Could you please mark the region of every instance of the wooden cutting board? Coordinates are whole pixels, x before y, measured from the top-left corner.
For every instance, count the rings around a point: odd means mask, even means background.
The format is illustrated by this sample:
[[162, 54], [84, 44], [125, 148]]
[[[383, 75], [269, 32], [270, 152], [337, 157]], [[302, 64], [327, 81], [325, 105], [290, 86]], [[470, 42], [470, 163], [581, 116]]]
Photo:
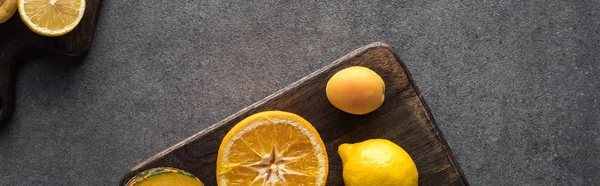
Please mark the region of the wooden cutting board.
[[0, 125], [4, 124], [10, 117], [14, 108], [15, 80], [18, 65], [18, 59], [28, 48], [46, 48], [70, 56], [80, 56], [90, 49], [94, 34], [101, 3], [101, 0], [87, 0], [85, 12], [81, 22], [74, 30], [67, 34], [59, 37], [47, 37], [36, 34], [30, 30], [22, 21], [17, 11], [7, 22], [0, 24]]
[[[320, 134], [326, 146], [330, 164], [327, 185], [343, 185], [341, 160], [337, 152], [338, 146], [343, 143], [352, 143], [374, 138], [386, 138], [396, 143], [405, 149], [413, 158], [419, 172], [419, 185], [469, 185], [455, 161], [449, 148], [434, 121], [421, 95], [412, 81], [404, 65], [396, 55], [391, 47], [382, 43], [374, 43], [358, 49], [335, 61], [331, 64], [303, 78], [256, 103], [251, 105], [181, 142], [152, 157], [131, 169], [120, 182], [123, 186], [132, 176], [146, 169], [165, 166], [178, 168], [190, 172], [200, 178], [208, 186], [216, 185], [216, 160], [219, 146], [223, 137], [233, 126], [246, 117], [258, 112], [269, 110], [280, 110], [292, 112], [301, 116], [313, 124]], [[365, 66], [375, 71], [384, 79], [386, 86], [385, 101], [379, 109], [366, 115], [358, 116], [345, 113], [332, 106], [326, 98], [325, 87], [328, 80], [334, 73], [342, 69], [354, 65]]]

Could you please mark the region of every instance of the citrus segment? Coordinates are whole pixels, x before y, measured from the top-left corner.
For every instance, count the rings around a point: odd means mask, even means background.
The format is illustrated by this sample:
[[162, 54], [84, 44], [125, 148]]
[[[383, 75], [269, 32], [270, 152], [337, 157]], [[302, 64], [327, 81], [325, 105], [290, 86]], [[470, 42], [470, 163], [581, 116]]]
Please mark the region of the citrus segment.
[[196, 177], [190, 173], [176, 168], [168, 167], [159, 167], [150, 169], [144, 171], [131, 178], [125, 185], [128, 186], [171, 186], [175, 185], [180, 186], [203, 186], [203, 183]]
[[278, 111], [267, 111], [255, 114], [243, 120], [233, 127], [224, 138], [219, 151], [217, 162], [217, 177], [218, 185], [270, 185], [325, 185], [328, 169], [328, 162], [325, 147], [317, 131], [308, 121], [293, 113]]
[[85, 7], [86, 5], [85, 0], [19, 0], [19, 7], [18, 7], [20, 15], [25, 24], [33, 31], [41, 35], [48, 36], [58, 36], [63, 35], [73, 30], [78, 25], [82, 18], [85, 11]]

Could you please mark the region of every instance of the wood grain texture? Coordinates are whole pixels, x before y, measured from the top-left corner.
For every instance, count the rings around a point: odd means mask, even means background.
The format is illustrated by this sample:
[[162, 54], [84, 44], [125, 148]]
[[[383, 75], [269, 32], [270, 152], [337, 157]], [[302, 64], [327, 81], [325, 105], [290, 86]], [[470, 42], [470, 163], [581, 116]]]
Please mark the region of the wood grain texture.
[[[207, 185], [216, 185], [216, 160], [219, 146], [223, 137], [233, 126], [246, 117], [258, 112], [269, 110], [281, 110], [296, 113], [311, 122], [319, 132], [326, 146], [330, 164], [327, 185], [343, 185], [341, 160], [336, 150], [340, 144], [358, 142], [373, 138], [382, 138], [389, 139], [403, 147], [413, 158], [419, 171], [419, 185], [469, 185], [454, 160], [447, 145], [430, 114], [420, 94], [413, 83], [406, 69], [391, 47], [382, 43], [374, 43], [358, 49], [258, 102], [219, 122], [141, 163], [128, 172], [121, 181], [121, 186], [134, 175], [149, 168], [165, 166], [178, 168], [188, 171], [197, 176]], [[355, 65], [365, 66], [375, 71], [384, 79], [386, 86], [385, 101], [379, 109], [366, 115], [358, 116], [345, 113], [332, 106], [326, 98], [325, 87], [328, 80], [334, 73], [346, 67]]]
[[0, 25], [0, 124], [2, 124], [10, 118], [14, 107], [14, 82], [18, 66], [17, 61], [19, 54], [23, 54], [23, 51], [29, 48], [47, 48], [66, 55], [75, 56], [83, 55], [91, 46], [96, 28], [96, 25], [101, 3], [101, 0], [87, 0], [85, 12], [81, 22], [74, 30], [69, 33], [59, 37], [47, 37], [36, 34], [30, 30], [22, 21], [17, 11], [10, 20]]

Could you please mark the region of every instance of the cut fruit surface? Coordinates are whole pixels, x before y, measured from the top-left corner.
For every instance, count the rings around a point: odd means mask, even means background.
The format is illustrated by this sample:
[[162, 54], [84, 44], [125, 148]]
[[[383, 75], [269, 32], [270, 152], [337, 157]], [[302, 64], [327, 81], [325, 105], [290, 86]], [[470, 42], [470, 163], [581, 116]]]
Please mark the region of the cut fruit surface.
[[44, 36], [49, 36], [51, 37], [63, 35], [73, 30], [79, 23], [83, 17], [86, 5], [85, 0], [19, 0], [19, 5], [18, 7], [19, 13], [24, 23], [34, 32]]
[[148, 169], [131, 178], [125, 185], [128, 186], [190, 186], [203, 186], [203, 183], [196, 177], [190, 173], [184, 171], [176, 168], [168, 167], [158, 167], [156, 168]]
[[233, 186], [237, 185], [250, 186], [316, 185], [321, 186], [325, 185], [328, 172], [328, 161], [325, 147], [317, 131], [308, 121], [293, 113], [280, 111], [266, 111], [255, 114], [244, 119], [231, 129], [224, 138], [219, 149], [217, 161], [217, 181], [219, 186]]

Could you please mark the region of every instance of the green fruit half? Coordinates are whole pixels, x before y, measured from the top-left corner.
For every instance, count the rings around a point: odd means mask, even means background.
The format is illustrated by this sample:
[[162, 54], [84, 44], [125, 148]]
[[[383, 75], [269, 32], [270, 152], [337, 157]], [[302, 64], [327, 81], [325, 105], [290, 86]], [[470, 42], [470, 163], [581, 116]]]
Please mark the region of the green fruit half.
[[182, 186], [203, 186], [203, 183], [196, 177], [190, 173], [176, 168], [168, 167], [158, 167], [156, 168], [149, 169], [140, 173], [133, 177], [127, 182], [126, 186], [175, 186], [173, 185]]

